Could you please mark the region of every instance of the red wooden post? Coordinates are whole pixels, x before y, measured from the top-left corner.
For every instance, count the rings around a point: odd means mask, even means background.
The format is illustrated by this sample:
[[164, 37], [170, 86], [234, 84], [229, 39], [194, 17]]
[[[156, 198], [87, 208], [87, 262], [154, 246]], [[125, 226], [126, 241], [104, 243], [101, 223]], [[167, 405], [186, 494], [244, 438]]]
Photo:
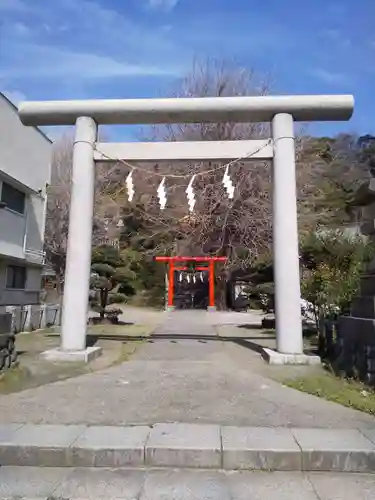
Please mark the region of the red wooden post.
[[174, 299], [174, 260], [170, 259], [172, 260], [169, 260], [169, 271], [168, 290], [168, 307], [173, 307]]
[[214, 307], [215, 305], [215, 280], [214, 265], [214, 261], [210, 259], [209, 264], [209, 307]]

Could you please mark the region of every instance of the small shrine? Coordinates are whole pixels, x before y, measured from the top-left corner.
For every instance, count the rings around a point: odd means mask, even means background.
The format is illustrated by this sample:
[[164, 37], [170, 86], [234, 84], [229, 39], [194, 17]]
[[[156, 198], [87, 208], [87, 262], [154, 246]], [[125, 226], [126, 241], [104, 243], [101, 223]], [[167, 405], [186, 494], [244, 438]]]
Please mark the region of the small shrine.
[[220, 262], [226, 262], [227, 258], [214, 256], [190, 257], [183, 256], [177, 257], [157, 256], [154, 261], [168, 263], [168, 271], [167, 275], [168, 287], [167, 309], [172, 310], [176, 308], [207, 308], [207, 310], [216, 310], [215, 301], [215, 263]]

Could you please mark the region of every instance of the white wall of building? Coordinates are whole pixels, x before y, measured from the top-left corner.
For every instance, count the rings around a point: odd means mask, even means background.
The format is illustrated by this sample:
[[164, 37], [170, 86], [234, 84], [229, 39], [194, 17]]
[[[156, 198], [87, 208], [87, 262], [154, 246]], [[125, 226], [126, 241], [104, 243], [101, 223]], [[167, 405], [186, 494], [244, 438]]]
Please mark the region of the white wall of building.
[[[44, 264], [43, 250], [46, 204], [46, 191], [47, 185], [50, 181], [50, 167], [52, 148], [52, 144], [37, 128], [23, 126], [19, 119], [17, 110], [0, 92], [0, 196], [4, 182], [25, 194], [25, 204], [24, 213], [19, 213], [7, 207], [0, 209], [0, 305], [13, 305], [34, 304], [39, 301], [42, 265]], [[24, 289], [12, 289], [6, 287], [6, 268], [11, 263], [27, 267], [27, 279]]]
[[19, 119], [17, 110], [0, 92], [0, 170], [14, 179], [27, 186], [34, 191], [44, 190], [46, 182], [49, 182], [50, 176], [51, 144], [45, 136], [35, 127], [27, 127], [22, 124]]

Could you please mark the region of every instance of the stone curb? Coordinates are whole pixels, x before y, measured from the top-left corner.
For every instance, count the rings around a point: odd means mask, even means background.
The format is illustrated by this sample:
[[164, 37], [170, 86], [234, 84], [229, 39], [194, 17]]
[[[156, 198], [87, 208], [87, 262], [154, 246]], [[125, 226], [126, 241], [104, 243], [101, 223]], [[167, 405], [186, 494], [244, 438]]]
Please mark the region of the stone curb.
[[375, 428], [370, 430], [344, 429], [319, 429], [244, 427], [175, 423], [177, 424], [156, 424], [152, 426], [126, 426], [120, 427], [72, 425], [42, 425], [18, 424], [0, 425], [0, 466], [100, 467], [148, 467], [195, 468], [237, 470], [318, 471], [353, 472], [375, 472]]

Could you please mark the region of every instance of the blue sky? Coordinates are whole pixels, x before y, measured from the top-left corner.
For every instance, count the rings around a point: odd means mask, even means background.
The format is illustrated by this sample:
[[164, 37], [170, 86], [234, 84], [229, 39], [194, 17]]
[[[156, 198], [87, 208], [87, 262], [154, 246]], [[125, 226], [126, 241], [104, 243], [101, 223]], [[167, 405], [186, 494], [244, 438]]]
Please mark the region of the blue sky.
[[[313, 133], [332, 134], [338, 132], [375, 133], [375, 0], [203, 0], [0, 0], [0, 89], [16, 102], [25, 99], [60, 99], [148, 97], [165, 95], [191, 67], [194, 58], [223, 58], [236, 61], [240, 65], [271, 75], [274, 93], [354, 93], [356, 100], [355, 116], [349, 123], [319, 124], [311, 128]], [[135, 137], [137, 132], [127, 130], [127, 138]]]

